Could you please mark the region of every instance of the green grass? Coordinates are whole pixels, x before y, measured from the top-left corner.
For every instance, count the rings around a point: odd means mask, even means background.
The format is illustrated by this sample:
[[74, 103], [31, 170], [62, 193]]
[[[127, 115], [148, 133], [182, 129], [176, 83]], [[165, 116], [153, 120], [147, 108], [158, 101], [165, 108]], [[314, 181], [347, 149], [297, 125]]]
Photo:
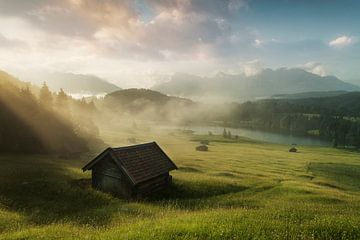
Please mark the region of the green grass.
[[[359, 153], [336, 149], [315, 147], [300, 147], [300, 153], [288, 153], [288, 146], [254, 142], [248, 139], [233, 141], [224, 140], [218, 136], [193, 136], [187, 134], [151, 131], [143, 132], [125, 131], [121, 133], [103, 130], [102, 135], [105, 141], [113, 146], [124, 145], [129, 137], [135, 137], [139, 142], [156, 140], [180, 168], [172, 173], [174, 184], [170, 189], [142, 200], [132, 201], [124, 200], [90, 189], [88, 182], [91, 173], [83, 173], [80, 168], [96, 154], [89, 154], [79, 159], [62, 160], [56, 157], [35, 155], [0, 155], [0, 239], [360, 239], [360, 157]], [[199, 141], [204, 139], [210, 140], [209, 152], [194, 151]]]

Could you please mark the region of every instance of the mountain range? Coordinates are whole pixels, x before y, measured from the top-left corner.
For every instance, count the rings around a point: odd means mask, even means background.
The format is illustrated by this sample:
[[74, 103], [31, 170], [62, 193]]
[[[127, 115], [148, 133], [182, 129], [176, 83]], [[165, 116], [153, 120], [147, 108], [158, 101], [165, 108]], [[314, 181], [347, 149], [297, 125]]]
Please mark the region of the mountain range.
[[55, 73], [45, 73], [37, 74], [34, 76], [22, 76], [22, 78], [27, 80], [36, 85], [41, 86], [45, 81], [51, 91], [57, 92], [62, 88], [66, 93], [77, 96], [86, 96], [103, 94], [104, 95], [108, 93], [116, 91], [121, 89], [119, 87], [99, 77], [92, 75], [57, 72]]
[[245, 76], [244, 74], [234, 75], [220, 73], [213, 77], [202, 77], [186, 74], [176, 74], [167, 82], [158, 84], [152, 87], [152, 89], [167, 94], [212, 102], [223, 101], [244, 101], [268, 98], [274, 95], [283, 94], [291, 94], [307, 92], [340, 91], [360, 91], [360, 86], [345, 82], [333, 76], [320, 76], [301, 69], [294, 68], [294, 69], [281, 68], [276, 70], [266, 69], [255, 75], [251, 76]]

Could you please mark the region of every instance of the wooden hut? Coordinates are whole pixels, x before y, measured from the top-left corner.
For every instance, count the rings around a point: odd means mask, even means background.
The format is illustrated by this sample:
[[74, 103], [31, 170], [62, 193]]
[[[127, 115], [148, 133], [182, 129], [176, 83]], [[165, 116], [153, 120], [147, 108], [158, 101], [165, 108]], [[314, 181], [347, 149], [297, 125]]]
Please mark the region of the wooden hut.
[[92, 187], [99, 190], [123, 197], [140, 197], [155, 192], [164, 188], [170, 184], [172, 179], [169, 173], [172, 170], [177, 169], [177, 167], [158, 145], [154, 142], [144, 144], [115, 148], [108, 148], [94, 159], [82, 168], [83, 171], [92, 170]]
[[196, 151], [208, 151], [208, 147], [205, 145], [201, 145], [196, 147]]
[[291, 147], [289, 150], [289, 152], [296, 153], [298, 151], [296, 147]]

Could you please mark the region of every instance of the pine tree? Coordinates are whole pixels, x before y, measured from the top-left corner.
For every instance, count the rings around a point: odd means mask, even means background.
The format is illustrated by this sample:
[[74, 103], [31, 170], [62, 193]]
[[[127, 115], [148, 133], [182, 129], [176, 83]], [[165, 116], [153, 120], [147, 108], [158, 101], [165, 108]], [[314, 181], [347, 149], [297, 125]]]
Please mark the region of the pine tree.
[[43, 106], [48, 108], [52, 108], [53, 104], [53, 96], [48, 87], [46, 83], [47, 82], [44, 82], [42, 87], [40, 91], [39, 99], [39, 103]]
[[227, 138], [227, 132], [225, 128], [224, 127], [223, 134], [223, 138]]
[[67, 105], [68, 97], [62, 88], [61, 88], [58, 94], [57, 93], [56, 104], [58, 109], [59, 107], [59, 110], [63, 110], [67, 108]]

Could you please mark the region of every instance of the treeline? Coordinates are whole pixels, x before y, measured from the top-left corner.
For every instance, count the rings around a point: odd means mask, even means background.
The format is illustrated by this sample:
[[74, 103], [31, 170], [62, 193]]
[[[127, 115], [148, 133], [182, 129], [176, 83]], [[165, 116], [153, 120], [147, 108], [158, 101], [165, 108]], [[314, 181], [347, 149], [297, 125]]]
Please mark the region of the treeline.
[[[222, 120], [229, 123], [233, 126], [251, 127], [265, 130], [278, 131], [302, 135], [311, 134], [333, 142], [334, 147], [343, 146], [360, 148], [360, 121], [357, 117], [359, 113], [356, 110], [360, 104], [360, 102], [353, 102], [352, 106], [344, 107], [342, 102], [340, 107], [334, 104], [332, 108], [328, 101], [322, 99], [318, 101], [315, 99], [310, 100], [306, 99], [300, 100], [266, 100], [254, 102], [248, 102], [241, 104], [232, 104], [230, 113]], [[313, 102], [318, 102], [315, 104], [310, 104]], [[320, 103], [324, 103], [323, 107]], [[350, 103], [351, 101], [347, 98]]]
[[93, 103], [86, 103], [85, 100], [75, 100], [65, 94], [62, 90], [59, 93], [53, 94], [49, 90], [45, 83], [37, 95], [32, 92], [29, 87], [21, 88], [16, 86], [9, 81], [4, 81], [0, 78], [0, 152], [23, 153], [54, 153], [64, 157], [79, 154], [88, 151], [90, 144], [95, 143], [100, 143], [97, 137], [98, 131], [96, 127], [91, 120], [91, 116], [97, 111]]

